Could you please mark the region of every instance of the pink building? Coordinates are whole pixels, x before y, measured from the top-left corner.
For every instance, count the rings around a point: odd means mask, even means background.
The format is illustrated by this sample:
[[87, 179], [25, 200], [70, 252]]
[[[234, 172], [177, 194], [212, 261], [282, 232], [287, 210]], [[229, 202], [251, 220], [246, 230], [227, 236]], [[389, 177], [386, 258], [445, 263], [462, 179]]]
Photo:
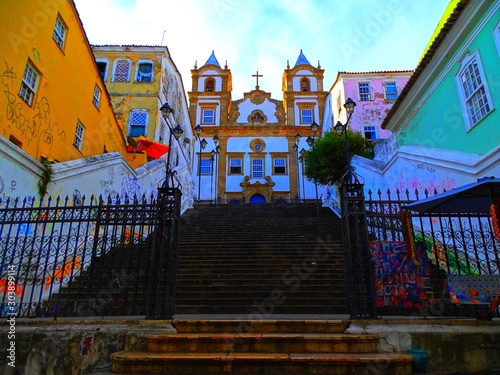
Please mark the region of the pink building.
[[404, 71], [357, 72], [339, 72], [329, 92], [329, 104], [324, 111], [331, 110], [331, 116], [325, 112], [325, 121], [323, 131], [329, 131], [338, 120], [345, 124], [347, 120], [347, 115], [343, 105], [348, 97], [356, 102], [355, 111], [350, 120], [348, 126], [352, 130], [361, 132], [366, 138], [370, 139], [389, 138], [390, 131], [382, 129], [380, 125], [400, 93], [412, 74], [412, 70]]

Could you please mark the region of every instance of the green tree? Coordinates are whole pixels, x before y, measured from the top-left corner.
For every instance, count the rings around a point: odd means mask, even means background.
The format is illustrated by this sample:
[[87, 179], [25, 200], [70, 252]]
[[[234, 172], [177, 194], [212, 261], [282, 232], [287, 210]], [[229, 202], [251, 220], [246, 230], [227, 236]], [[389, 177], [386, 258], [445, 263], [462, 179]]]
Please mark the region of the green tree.
[[[315, 164], [313, 161], [313, 152], [312, 148], [306, 152], [304, 157], [306, 162], [305, 175], [309, 181], [314, 181], [314, 163], [315, 166], [318, 183], [324, 185], [331, 185], [339, 183], [341, 178], [346, 172], [345, 135], [339, 136], [334, 132], [326, 132], [322, 137], [316, 140], [314, 148], [315, 154]], [[372, 143], [364, 138], [360, 132], [356, 132], [348, 131], [349, 149], [349, 154], [351, 158], [355, 154], [368, 158], [373, 158], [373, 147]]]

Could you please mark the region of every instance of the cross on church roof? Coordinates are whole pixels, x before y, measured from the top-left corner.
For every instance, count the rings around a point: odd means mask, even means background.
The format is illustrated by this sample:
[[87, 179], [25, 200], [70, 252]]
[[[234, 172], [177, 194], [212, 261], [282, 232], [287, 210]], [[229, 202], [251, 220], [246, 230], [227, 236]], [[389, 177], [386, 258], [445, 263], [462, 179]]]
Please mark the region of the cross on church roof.
[[259, 86], [258, 81], [259, 77], [263, 77], [263, 75], [259, 75], [258, 70], [255, 75], [252, 75], [252, 77], [256, 77], [256, 90], [259, 90]]

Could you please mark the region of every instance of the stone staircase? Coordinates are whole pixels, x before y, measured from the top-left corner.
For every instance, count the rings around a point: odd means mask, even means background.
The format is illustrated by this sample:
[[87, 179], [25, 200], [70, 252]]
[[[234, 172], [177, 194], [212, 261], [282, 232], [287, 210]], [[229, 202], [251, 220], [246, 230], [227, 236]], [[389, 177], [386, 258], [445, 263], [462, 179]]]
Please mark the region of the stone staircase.
[[406, 354], [377, 352], [378, 335], [344, 333], [349, 323], [336, 314], [347, 314], [340, 221], [329, 209], [322, 209], [318, 220], [314, 204], [276, 204], [272, 205], [202, 206], [201, 210], [190, 210], [183, 215], [178, 248], [178, 271], [176, 305], [172, 332], [152, 330], [144, 336], [143, 346], [111, 354], [113, 373], [173, 374], [410, 374], [412, 357]]
[[380, 353], [376, 351], [379, 336], [368, 334], [343, 334], [350, 322], [317, 320], [311, 321], [281, 320], [175, 320], [171, 323], [178, 333], [154, 333], [145, 335], [147, 345], [144, 351], [121, 351], [111, 355], [113, 373], [128, 374], [320, 374], [385, 374], [404, 375], [411, 374], [412, 356], [401, 353]]
[[178, 276], [175, 314], [238, 314], [243, 316], [253, 314], [268, 316], [275, 314], [346, 314], [344, 271], [340, 220], [328, 209], [322, 208], [318, 220], [314, 204], [270, 204], [264, 205], [223, 205], [202, 207], [200, 211], [190, 210], [183, 215], [184, 222], [181, 226], [178, 253]]

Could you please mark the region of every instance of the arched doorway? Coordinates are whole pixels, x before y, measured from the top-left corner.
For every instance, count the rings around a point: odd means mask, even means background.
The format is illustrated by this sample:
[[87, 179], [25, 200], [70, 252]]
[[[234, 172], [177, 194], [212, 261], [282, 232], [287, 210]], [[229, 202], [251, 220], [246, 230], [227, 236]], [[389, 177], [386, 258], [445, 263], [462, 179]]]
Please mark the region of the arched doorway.
[[266, 202], [266, 198], [261, 194], [254, 194], [250, 199], [249, 203], [252, 204], [265, 204]]

